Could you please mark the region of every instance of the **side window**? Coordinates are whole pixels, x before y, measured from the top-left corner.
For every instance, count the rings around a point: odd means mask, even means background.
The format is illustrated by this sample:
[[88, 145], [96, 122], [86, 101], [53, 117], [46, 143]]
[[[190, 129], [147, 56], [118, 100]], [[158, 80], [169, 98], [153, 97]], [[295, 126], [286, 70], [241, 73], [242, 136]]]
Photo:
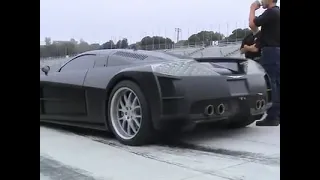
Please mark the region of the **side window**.
[[95, 55], [83, 55], [85, 56], [81, 56], [74, 59], [68, 63], [63, 67], [62, 68], [60, 72], [68, 71], [73, 70], [83, 70], [91, 68], [93, 68], [95, 60]]

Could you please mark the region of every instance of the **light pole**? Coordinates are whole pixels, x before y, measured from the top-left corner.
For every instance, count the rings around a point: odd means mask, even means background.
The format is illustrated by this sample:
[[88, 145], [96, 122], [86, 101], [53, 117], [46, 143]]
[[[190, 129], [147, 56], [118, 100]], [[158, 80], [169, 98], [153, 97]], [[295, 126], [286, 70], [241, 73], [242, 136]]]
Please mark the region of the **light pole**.
[[181, 30], [180, 28], [175, 28], [175, 32], [177, 33], [177, 43], [179, 41], [179, 37]]

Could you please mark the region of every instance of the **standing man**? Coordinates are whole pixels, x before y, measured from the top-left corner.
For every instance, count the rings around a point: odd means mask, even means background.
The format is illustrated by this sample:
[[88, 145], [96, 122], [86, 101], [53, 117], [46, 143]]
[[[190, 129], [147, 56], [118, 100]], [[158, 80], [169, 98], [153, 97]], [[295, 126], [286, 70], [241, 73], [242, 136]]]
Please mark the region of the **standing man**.
[[255, 60], [253, 61], [259, 62], [261, 55], [261, 51], [259, 47], [259, 43], [260, 37], [261, 32], [259, 30], [258, 32], [254, 34], [255, 33], [250, 32], [242, 41], [241, 47], [240, 48], [241, 54], [245, 54], [245, 58]]
[[[259, 121], [255, 124], [258, 126], [278, 126], [280, 122], [280, 7], [276, 6], [277, 0], [262, 0], [261, 4], [257, 1], [251, 4], [250, 10], [249, 21], [249, 26], [253, 32], [257, 32], [258, 29], [261, 25], [261, 40], [260, 38], [261, 56], [260, 63], [264, 68], [271, 80], [272, 92], [272, 101], [273, 105], [267, 112], [268, 116], [265, 120]], [[260, 8], [261, 5], [265, 10], [259, 17], [255, 17], [255, 11]]]

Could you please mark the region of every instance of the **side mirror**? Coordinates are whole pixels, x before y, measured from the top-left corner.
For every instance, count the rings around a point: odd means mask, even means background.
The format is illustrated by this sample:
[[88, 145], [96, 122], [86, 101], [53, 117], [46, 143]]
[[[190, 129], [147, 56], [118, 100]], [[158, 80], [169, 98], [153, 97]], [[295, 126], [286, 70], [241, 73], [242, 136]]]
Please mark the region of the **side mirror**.
[[49, 66], [45, 66], [40, 69], [45, 73], [46, 76], [50, 70], [50, 67]]

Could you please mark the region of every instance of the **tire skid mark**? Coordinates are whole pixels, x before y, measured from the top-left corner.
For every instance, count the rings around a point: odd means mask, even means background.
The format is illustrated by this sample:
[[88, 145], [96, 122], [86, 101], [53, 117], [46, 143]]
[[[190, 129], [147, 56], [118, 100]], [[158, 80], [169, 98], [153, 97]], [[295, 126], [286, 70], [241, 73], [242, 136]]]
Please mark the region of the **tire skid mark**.
[[51, 158], [40, 155], [40, 173], [45, 176], [50, 178], [52, 180], [102, 180], [102, 178], [96, 178], [90, 175], [90, 173], [84, 170], [76, 168], [66, 165], [62, 164], [62, 163], [52, 159]]
[[168, 147], [176, 148], [189, 149], [195, 150], [203, 152], [218, 154], [228, 156], [237, 157], [237, 158], [249, 160], [250, 162], [254, 162], [267, 165], [274, 165], [279, 166], [280, 164], [280, 158], [267, 156], [263, 154], [249, 152], [243, 151], [237, 151], [224, 149], [198, 145], [188, 143], [179, 141], [175, 141], [177, 142], [172, 142]]
[[[197, 151], [197, 155], [202, 154], [221, 157], [225, 158], [234, 159], [240, 159], [245, 160], [249, 162], [253, 162], [266, 165], [279, 166], [280, 166], [280, 158], [278, 155], [277, 157], [271, 156], [267, 156], [263, 154], [255, 153], [244, 151], [239, 151], [229, 150], [220, 148], [201, 146], [203, 145], [197, 145], [179, 141], [180, 140], [175, 140], [167, 142], [166, 142], [162, 144], [155, 145], [153, 146], [158, 146], [161, 150], [161, 146], [168, 153], [172, 152], [172, 154], [177, 154], [177, 152], [183, 152], [193, 150]], [[105, 137], [97, 135], [98, 134], [89, 135], [85, 133], [78, 132], [73, 132], [61, 129], [54, 129], [62, 133], [73, 134], [88, 137], [92, 139], [100, 139], [104, 141], [108, 141], [110, 146], [116, 146], [116, 145], [123, 148], [128, 146], [126, 146], [121, 144], [114, 139], [109, 137]]]
[[[187, 169], [204, 174], [210, 175], [218, 177], [229, 180], [241, 180], [243, 179], [236, 178], [232, 178], [227, 175], [219, 173], [215, 173], [212, 171], [203, 171], [188, 167], [182, 164], [174, 162], [172, 162], [160, 159], [147, 153], [141, 152], [137, 152], [133, 150], [132, 151], [132, 147], [123, 145], [118, 142], [115, 140], [107, 138], [103, 138], [95, 136], [86, 135], [81, 133], [76, 132], [72, 132], [59, 129], [59, 130], [56, 131], [66, 134], [71, 135], [82, 136], [90, 139], [94, 141], [108, 145], [112, 147], [117, 148], [136, 155], [139, 156], [153, 160], [171, 165], [178, 166], [178, 167]], [[48, 174], [42, 173], [43, 175], [51, 177]], [[67, 179], [60, 178], [59, 180], [69, 180], [69, 179], [65, 178]], [[65, 172], [59, 171], [58, 172], [63, 175], [64, 173]], [[58, 180], [53, 178], [51, 179], [54, 180]], [[70, 180], [72, 180], [74, 179], [70, 179]], [[70, 170], [65, 170], [68, 171]], [[92, 179], [87, 179], [90, 180]]]
[[[156, 148], [156, 151], [160, 151], [165, 154], [180, 155], [187, 157], [196, 157], [201, 155], [218, 157], [226, 159], [234, 160], [236, 159], [244, 161], [244, 162], [230, 166], [231, 167], [238, 166], [247, 163], [254, 162], [267, 165], [280, 166], [280, 157], [271, 157], [261, 154], [242, 151], [235, 151], [231, 150], [208, 147], [181, 142], [179, 140], [175, 140], [161, 144], [146, 146], [143, 148], [127, 146], [120, 143], [112, 137], [105, 136], [105, 133], [101, 134], [93, 133], [88, 133], [76, 131], [72, 131], [53, 128], [56, 130], [63, 133], [73, 135], [77, 135], [85, 137], [97, 142], [105, 144], [113, 147], [118, 148], [133, 154], [146, 158], [161, 162], [172, 165], [191, 170], [205, 174], [215, 176], [226, 179], [231, 180], [240, 180], [244, 177], [231, 177], [230, 175], [219, 172], [222, 169], [210, 170], [206, 170], [188, 166], [188, 164], [184, 163], [179, 163], [174, 160], [163, 159], [158, 157], [153, 152], [147, 151], [148, 147]], [[193, 162], [197, 162], [195, 158]], [[230, 167], [225, 167], [225, 169]]]
[[[165, 160], [157, 158], [156, 156], [153, 156], [147, 153], [139, 152], [135, 151], [130, 148], [126, 148], [126, 146], [122, 146], [122, 145], [117, 143], [106, 141], [108, 140], [94, 138], [87, 136], [87, 137], [92, 139], [94, 141], [101, 143], [117, 148], [124, 150], [127, 152], [137, 155], [142, 157], [160, 162], [166, 163], [167, 164], [176, 166], [187, 169], [205, 174], [214, 176], [229, 180], [244, 180], [241, 178], [235, 177], [231, 177], [228, 175], [224, 174], [220, 172], [212, 171], [213, 170], [207, 171], [201, 170], [194, 168], [189, 167], [183, 164]], [[242, 162], [241, 164], [243, 164]]]
[[[278, 157], [267, 156], [263, 154], [249, 152], [243, 151], [237, 151], [218, 148], [210, 147], [208, 147], [192, 144], [187, 143], [183, 142], [175, 141], [173, 142], [169, 142], [165, 144], [157, 145], [153, 145], [153, 147], [156, 147], [159, 151], [163, 150], [167, 153], [169, 153], [175, 155], [180, 152], [184, 153], [185, 152], [189, 152], [190, 154], [190, 150], [197, 151], [192, 154], [192, 155], [197, 154], [197, 155], [201, 154], [206, 155], [219, 157], [231, 159], [235, 159], [244, 160], [249, 162], [253, 162], [266, 165], [279, 166], [280, 164], [280, 158]], [[123, 149], [130, 149], [130, 147], [121, 144], [115, 140], [113, 139], [93, 136], [89, 136], [81, 134], [79, 134], [79, 135], [87, 137], [97, 141], [103, 141], [103, 143], [112, 146], [116, 146]]]

